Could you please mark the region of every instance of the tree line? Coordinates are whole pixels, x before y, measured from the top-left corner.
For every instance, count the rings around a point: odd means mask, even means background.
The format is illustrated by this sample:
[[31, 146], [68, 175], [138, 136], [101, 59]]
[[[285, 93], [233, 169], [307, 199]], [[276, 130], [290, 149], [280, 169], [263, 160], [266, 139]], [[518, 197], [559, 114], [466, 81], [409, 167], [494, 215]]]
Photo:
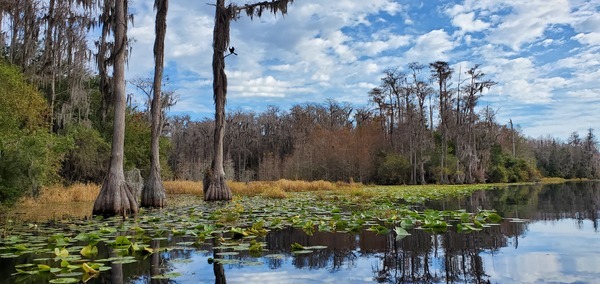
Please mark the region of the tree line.
[[[344, 181], [384, 184], [472, 183], [536, 181], [542, 176], [570, 178], [596, 178], [600, 176], [600, 158], [593, 130], [589, 129], [585, 139], [581, 139], [574, 132], [566, 143], [551, 137], [533, 139], [525, 137], [512, 123], [502, 125], [496, 121], [496, 111], [488, 106], [482, 107], [478, 105], [481, 96], [496, 83], [486, 78], [479, 64], [458, 73], [446, 62], [437, 61], [427, 65], [416, 63], [387, 69], [383, 72], [379, 86], [369, 91], [370, 105], [358, 107], [332, 100], [320, 104], [316, 103], [299, 104], [286, 111], [272, 105], [260, 113], [236, 110], [226, 117], [225, 151], [227, 159], [228, 176], [239, 181], [289, 179]], [[168, 162], [176, 179], [200, 179], [202, 174], [198, 164], [206, 163], [212, 155], [210, 148], [197, 145], [209, 145], [214, 122], [209, 119], [194, 122], [188, 115], [171, 119], [169, 133], [173, 148]]]
[[[286, 111], [272, 105], [260, 113], [238, 110], [231, 113], [226, 117], [227, 130], [225, 136], [225, 169], [228, 177], [240, 181], [290, 179], [339, 181], [384, 184], [430, 184], [441, 183], [442, 174], [446, 175], [448, 183], [471, 183], [537, 181], [543, 176], [570, 178], [597, 178], [600, 173], [599, 155], [592, 129], [588, 130], [589, 142], [587, 149], [582, 143], [576, 146], [572, 143], [549, 137], [535, 139], [526, 137], [516, 128], [495, 122], [495, 112], [488, 107], [476, 111], [472, 129], [462, 129], [457, 133], [450, 127], [446, 151], [442, 150], [443, 138], [438, 128], [439, 121], [434, 118], [433, 131], [427, 118], [420, 131], [415, 125], [391, 124], [391, 116], [405, 111], [401, 109], [380, 111], [377, 105], [354, 107], [350, 104], [329, 100], [324, 103], [309, 103], [296, 105]], [[175, 179], [201, 180], [204, 166], [210, 163], [212, 132], [214, 122], [209, 119], [194, 121], [189, 116], [171, 117], [168, 133], [172, 146], [168, 159], [168, 163]], [[430, 111], [437, 112], [435, 107], [426, 107], [428, 117]], [[462, 133], [469, 133], [473, 142], [469, 149], [469, 137]], [[551, 171], [554, 167], [560, 167], [563, 172]], [[417, 128], [413, 133], [405, 130]], [[444, 156], [444, 168], [440, 167]], [[570, 174], [579, 171], [580, 175]]]
[[[237, 6], [219, 0], [215, 6], [215, 22], [225, 26], [215, 28], [213, 69], [215, 76], [214, 92], [216, 104], [216, 119], [193, 120], [188, 116], [166, 117], [167, 110], [176, 103], [175, 94], [166, 87], [162, 75], [164, 42], [168, 1], [155, 1], [156, 18], [155, 71], [153, 78], [131, 80], [128, 84], [143, 91], [148, 97], [147, 108], [142, 109], [127, 103], [123, 70], [128, 50], [127, 23], [132, 17], [127, 11], [127, 1], [0, 0], [0, 26], [0, 51], [0, 93], [0, 203], [9, 205], [24, 194], [36, 194], [41, 187], [54, 183], [94, 182], [109, 186], [109, 196], [127, 196], [111, 203], [129, 204], [132, 211], [136, 207], [123, 183], [122, 170], [140, 169], [152, 193], [143, 198], [149, 206], [164, 206], [162, 179], [205, 180], [206, 192], [213, 183], [214, 196], [228, 196], [224, 177], [241, 181], [291, 179], [343, 181], [384, 184], [468, 183], [534, 181], [543, 176], [574, 178], [598, 178], [600, 171], [597, 141], [591, 128], [582, 139], [576, 132], [566, 141], [548, 137], [534, 139], [525, 137], [517, 128], [496, 121], [496, 111], [488, 106], [481, 106], [478, 99], [497, 83], [489, 80], [478, 65], [462, 70], [454, 70], [448, 62], [436, 61], [428, 64], [414, 63], [385, 69], [377, 87], [368, 92], [369, 106], [356, 106], [331, 100], [321, 103], [298, 104], [286, 111], [272, 105], [262, 112], [235, 111], [226, 114], [224, 110], [227, 82], [224, 71], [230, 21], [238, 18], [240, 13], [261, 17], [263, 10], [285, 14], [289, 1], [262, 2]], [[95, 43], [95, 52], [89, 49], [86, 39], [95, 27], [101, 31]], [[90, 64], [96, 65], [97, 72], [89, 71]]]

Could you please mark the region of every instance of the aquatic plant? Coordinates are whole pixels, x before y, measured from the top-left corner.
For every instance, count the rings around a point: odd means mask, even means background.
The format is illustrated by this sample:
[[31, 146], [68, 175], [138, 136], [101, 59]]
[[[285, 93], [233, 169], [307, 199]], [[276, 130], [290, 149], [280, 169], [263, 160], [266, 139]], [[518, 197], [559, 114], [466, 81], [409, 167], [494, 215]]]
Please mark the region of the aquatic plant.
[[[381, 234], [394, 234], [397, 240], [407, 236], [410, 230], [425, 230], [436, 233], [452, 229], [465, 233], [476, 231], [499, 222], [502, 218], [492, 211], [467, 212], [463, 210], [453, 211], [417, 210], [424, 200], [437, 199], [447, 196], [465, 196], [477, 189], [473, 186], [449, 187], [429, 191], [423, 187], [411, 191], [398, 187], [370, 187], [362, 189], [363, 193], [359, 193], [357, 188], [330, 190], [317, 194], [313, 192], [288, 192], [288, 198], [236, 197], [230, 202], [204, 202], [196, 199], [197, 205], [171, 207], [167, 210], [144, 210], [135, 218], [124, 219], [119, 217], [56, 221], [44, 223], [5, 223], [0, 229], [3, 233], [0, 243], [0, 258], [20, 258], [25, 262], [14, 268], [14, 275], [36, 275], [40, 273], [49, 273], [49, 278], [57, 283], [71, 283], [72, 279], [83, 281], [106, 271], [109, 266], [99, 264], [134, 262], [161, 251], [202, 245], [218, 236], [220, 244], [214, 261], [221, 263], [237, 262], [229, 257], [246, 250], [256, 256], [269, 256], [264, 239], [269, 231], [292, 227], [300, 229], [309, 235], [319, 231], [355, 233], [365, 229]], [[158, 249], [151, 246], [152, 241], [168, 240], [181, 237], [184, 241]], [[316, 246], [308, 247], [300, 245], [292, 248], [293, 254], [307, 254], [324, 247]], [[108, 258], [101, 258], [101, 244], [116, 255]], [[175, 273], [156, 277], [177, 277]]]

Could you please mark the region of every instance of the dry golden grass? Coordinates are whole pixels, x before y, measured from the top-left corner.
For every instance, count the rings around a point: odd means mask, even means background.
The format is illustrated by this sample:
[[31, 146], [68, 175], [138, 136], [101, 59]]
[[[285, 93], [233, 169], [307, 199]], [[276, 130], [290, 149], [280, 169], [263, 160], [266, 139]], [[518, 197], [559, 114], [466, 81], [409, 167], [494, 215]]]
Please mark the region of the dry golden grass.
[[286, 192], [295, 192], [318, 191], [330, 191], [347, 189], [360, 188], [364, 186], [359, 183], [351, 183], [337, 182], [335, 183], [321, 180], [309, 182], [310, 181], [295, 181], [282, 179], [274, 182], [276, 184], [283, 190]]
[[[324, 181], [315, 181], [311, 182], [305, 181], [295, 181], [282, 179], [277, 181], [266, 181], [238, 182], [228, 181], [228, 185], [231, 189], [234, 195], [249, 196], [262, 196], [272, 198], [286, 198], [290, 192], [324, 191], [347, 190], [357, 190], [363, 187], [360, 183], [345, 183], [339, 182], [335, 183]], [[164, 184], [168, 194], [187, 194], [202, 195], [202, 182], [186, 181], [181, 181], [165, 181]]]
[[169, 194], [187, 194], [202, 195], [202, 182], [198, 181], [174, 180], [176, 181], [163, 181], [163, 184], [168, 195]]
[[282, 199], [287, 198], [288, 194], [286, 192], [279, 188], [275, 187], [268, 187], [263, 190], [262, 196], [267, 198]]
[[[337, 191], [357, 195], [366, 194], [362, 191], [363, 185], [359, 183], [344, 183], [340, 182], [334, 183], [320, 180], [311, 182], [305, 181], [283, 180], [271, 181], [237, 182], [228, 181], [228, 185], [231, 189], [234, 195], [247, 196], [262, 196], [270, 198], [286, 198], [292, 192], [305, 192], [309, 191], [318, 192], [322, 192]], [[59, 185], [52, 186], [43, 189], [39, 197], [35, 198], [28, 197], [21, 200], [21, 205], [60, 203], [77, 202], [94, 202], [100, 190], [100, 185], [94, 184], [83, 184], [79, 183], [66, 187]], [[174, 181], [163, 181], [167, 194], [172, 195], [180, 195], [189, 194], [198, 196], [202, 196], [202, 182], [198, 181], [191, 181], [178, 180]]]
[[368, 191], [364, 189], [366, 188], [362, 187], [353, 187], [346, 191], [350, 196], [352, 196], [362, 198], [369, 199], [375, 196], [376, 194], [373, 190]]
[[257, 181], [245, 183], [237, 182], [229, 182], [228, 184], [232, 190], [233, 193], [237, 195], [254, 196], [259, 195], [272, 198], [286, 198], [288, 194], [286, 193], [297, 192], [311, 192], [334, 191], [338, 190], [342, 191], [362, 188], [362, 184], [354, 183], [344, 183], [340, 182], [334, 183], [320, 180], [311, 182], [305, 181], [295, 181], [282, 179], [275, 181]]
[[28, 197], [21, 200], [21, 203], [25, 205], [40, 203], [40, 204], [55, 203], [78, 202], [90, 202], [95, 200], [98, 195], [100, 190], [100, 186], [96, 184], [86, 184], [79, 183], [66, 187], [57, 185], [42, 189], [41, 195], [37, 198]]

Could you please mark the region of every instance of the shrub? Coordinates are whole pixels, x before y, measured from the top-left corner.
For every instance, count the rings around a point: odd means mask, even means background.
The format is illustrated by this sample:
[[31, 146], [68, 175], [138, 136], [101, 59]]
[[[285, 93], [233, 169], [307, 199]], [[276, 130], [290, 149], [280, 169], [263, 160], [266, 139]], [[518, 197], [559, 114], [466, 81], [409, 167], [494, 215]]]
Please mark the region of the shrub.
[[27, 83], [18, 69], [0, 60], [0, 113], [0, 205], [11, 205], [21, 196], [28, 193], [37, 195], [42, 187], [59, 180], [58, 170], [65, 152], [72, 147], [72, 142], [69, 138], [58, 137], [49, 132], [49, 126], [46, 122], [48, 111], [47, 103], [44, 98], [35, 87]]
[[98, 131], [92, 128], [88, 128], [83, 126], [72, 126], [67, 129], [67, 135], [73, 139], [75, 147], [68, 152], [63, 163], [62, 172], [63, 177], [70, 182], [81, 182], [86, 183], [90, 182], [97, 183], [101, 183], [106, 173], [110, 155], [110, 145], [103, 139]]
[[502, 166], [496, 165], [498, 166], [493, 166], [490, 170], [488, 174], [488, 181], [492, 183], [504, 183], [508, 182], [508, 173], [506, 169]]
[[381, 155], [379, 164], [377, 168], [377, 180], [379, 184], [389, 185], [390, 184], [402, 184], [407, 182], [410, 168], [410, 164], [408, 160], [402, 156], [398, 154], [392, 153], [386, 153]]

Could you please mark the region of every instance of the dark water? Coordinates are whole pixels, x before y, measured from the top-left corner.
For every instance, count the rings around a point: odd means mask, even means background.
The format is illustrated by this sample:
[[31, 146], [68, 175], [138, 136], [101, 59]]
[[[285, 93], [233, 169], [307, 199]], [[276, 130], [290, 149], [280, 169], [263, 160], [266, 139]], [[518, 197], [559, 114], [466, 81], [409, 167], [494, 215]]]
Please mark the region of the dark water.
[[[393, 234], [380, 235], [367, 231], [357, 234], [317, 232], [309, 237], [301, 230], [291, 228], [269, 233], [265, 239], [268, 251], [254, 256], [246, 250], [236, 255], [217, 255], [210, 244], [198, 246], [182, 243], [189, 240], [175, 238], [163, 241], [153, 241], [153, 247], [165, 246], [181, 243], [177, 249], [151, 255], [147, 259], [127, 264], [113, 264], [113, 269], [87, 283], [216, 283], [364, 283], [368, 282], [395, 283], [600, 283], [600, 235], [597, 230], [600, 205], [600, 182], [586, 182], [555, 185], [516, 186], [505, 189], [476, 192], [472, 197], [428, 203], [425, 207], [445, 210], [462, 209], [472, 212], [482, 209], [496, 209], [500, 215], [522, 221], [506, 220], [501, 224], [476, 233], [462, 234], [450, 231], [443, 234], [433, 234], [420, 230], [411, 230], [411, 235], [397, 241]], [[0, 259], [0, 283], [43, 283], [44, 279], [33, 277], [10, 277], [11, 271], [2, 271], [2, 267], [12, 267], [21, 259]], [[316, 249], [313, 253], [296, 255], [289, 250], [294, 242], [307, 246], [326, 246], [326, 249]], [[178, 273], [170, 280], [151, 279], [151, 275]], [[226, 258], [232, 263], [220, 264], [209, 264], [208, 258]]]

